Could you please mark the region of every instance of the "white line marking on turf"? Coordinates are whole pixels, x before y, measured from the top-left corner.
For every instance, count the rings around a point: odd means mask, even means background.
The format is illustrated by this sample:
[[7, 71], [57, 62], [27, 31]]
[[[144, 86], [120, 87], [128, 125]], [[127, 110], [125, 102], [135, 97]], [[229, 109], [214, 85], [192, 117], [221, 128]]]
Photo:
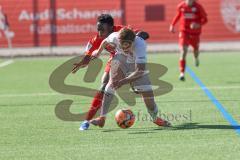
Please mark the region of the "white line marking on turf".
[[0, 64], [0, 68], [3, 67], [4, 67], [14, 62], [13, 60], [8, 60], [6, 61], [5, 61], [1, 63]]
[[[15, 97], [31, 97], [48, 96], [64, 96], [64, 94], [59, 93], [55, 92], [47, 92], [43, 93], [26, 93], [10, 94], [0, 94], [0, 98]], [[208, 87], [208, 89], [218, 90], [239, 89], [240, 89], [240, 86], [211, 86], [213, 87]], [[179, 91], [185, 91], [194, 90], [199, 91], [197, 90], [201, 91], [202, 89], [198, 87], [199, 88], [195, 87], [191, 87], [189, 88], [175, 88], [172, 90]], [[67, 95], [67, 94], [65, 95], [66, 97]]]

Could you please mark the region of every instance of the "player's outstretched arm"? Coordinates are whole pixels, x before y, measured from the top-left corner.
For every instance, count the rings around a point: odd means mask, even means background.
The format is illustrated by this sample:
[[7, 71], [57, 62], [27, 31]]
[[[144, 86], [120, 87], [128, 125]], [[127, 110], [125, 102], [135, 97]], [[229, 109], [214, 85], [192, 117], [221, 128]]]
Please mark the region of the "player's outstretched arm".
[[81, 68], [83, 68], [87, 66], [91, 60], [97, 58], [101, 53], [104, 49], [107, 43], [106, 41], [103, 41], [99, 47], [99, 48], [93, 51], [91, 55], [85, 55], [83, 59], [78, 63], [76, 63], [74, 64], [74, 68], [72, 70], [73, 75], [75, 73]]
[[80, 68], [83, 68], [87, 66], [94, 57], [92, 56], [93, 52], [99, 48], [99, 45], [97, 39], [96, 41], [97, 37], [96, 36], [92, 38], [87, 44], [86, 48], [85, 55], [81, 61], [77, 63], [75, 63], [73, 68], [72, 71], [73, 74], [77, 72]]
[[86, 67], [89, 63], [91, 59], [91, 56], [89, 55], [85, 55], [82, 60], [78, 63], [74, 63], [74, 68], [72, 70], [73, 75], [75, 73], [81, 68], [82, 68]]
[[169, 28], [169, 32], [174, 33], [175, 33], [175, 26], [176, 24], [179, 20], [181, 16], [181, 13], [179, 8], [178, 6], [177, 13], [173, 19], [171, 23]]

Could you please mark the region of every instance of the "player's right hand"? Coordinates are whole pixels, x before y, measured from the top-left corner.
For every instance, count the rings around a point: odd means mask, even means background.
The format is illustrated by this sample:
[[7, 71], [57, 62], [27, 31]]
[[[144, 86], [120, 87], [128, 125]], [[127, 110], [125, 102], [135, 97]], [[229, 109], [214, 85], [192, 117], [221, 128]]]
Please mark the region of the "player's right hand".
[[169, 32], [174, 33], [175, 33], [175, 27], [172, 25], [170, 25], [169, 30]]

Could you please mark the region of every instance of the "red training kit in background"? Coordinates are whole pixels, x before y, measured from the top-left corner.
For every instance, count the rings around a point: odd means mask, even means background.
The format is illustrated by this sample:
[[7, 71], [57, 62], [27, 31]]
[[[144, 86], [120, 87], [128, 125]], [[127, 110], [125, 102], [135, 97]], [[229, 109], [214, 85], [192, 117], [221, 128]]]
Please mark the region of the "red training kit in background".
[[[205, 11], [201, 5], [199, 3], [195, 2], [194, 2], [192, 6], [188, 6], [183, 0], [177, 7], [177, 14], [174, 18], [171, 24], [173, 27], [180, 19], [180, 23], [179, 32], [180, 30], [179, 37], [179, 43], [180, 47], [183, 47], [185, 45], [190, 45], [195, 49], [193, 50], [198, 50], [199, 47], [201, 30], [202, 25], [206, 24], [207, 22], [207, 15]], [[195, 23], [195, 24], [199, 24], [201, 26], [198, 28], [191, 28], [191, 25]]]
[[180, 19], [180, 29], [179, 27], [180, 32], [185, 32], [191, 34], [200, 35], [201, 33], [201, 27], [197, 29], [191, 29], [190, 26], [192, 23], [196, 23], [201, 25], [201, 26], [207, 23], [207, 15], [205, 11], [201, 5], [199, 3], [195, 2], [194, 2], [192, 6], [188, 6], [184, 1], [180, 3], [177, 8], [177, 14], [173, 20], [171, 24], [174, 26]]
[[[177, 6], [177, 13], [173, 20], [171, 24], [173, 27], [179, 21], [180, 21], [179, 34], [179, 46], [181, 47], [190, 45], [192, 46], [194, 50], [198, 50], [199, 48], [201, 29], [202, 31], [202, 25], [206, 24], [208, 20], [207, 19], [207, 15], [205, 11], [201, 5], [197, 2], [193, 2], [192, 6], [186, 5], [188, 4], [184, 1]], [[180, 59], [179, 62], [179, 68], [181, 73], [184, 73], [185, 69], [186, 62], [185, 59]], [[199, 24], [199, 28], [195, 28], [191, 27], [195, 24]]]

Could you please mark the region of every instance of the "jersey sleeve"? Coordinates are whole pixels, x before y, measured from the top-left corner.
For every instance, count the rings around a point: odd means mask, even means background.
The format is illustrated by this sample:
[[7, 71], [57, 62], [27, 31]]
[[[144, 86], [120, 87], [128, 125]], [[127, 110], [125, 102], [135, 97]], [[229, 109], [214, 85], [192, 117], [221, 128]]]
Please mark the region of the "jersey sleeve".
[[182, 6], [178, 5], [177, 10], [177, 12], [171, 23], [172, 27], [173, 26], [179, 21], [181, 14], [180, 7]]
[[90, 54], [90, 49], [91, 51], [92, 45], [90, 41], [89, 41], [86, 46], [85, 49], [85, 54], [88, 55]]
[[142, 38], [138, 37], [137, 36], [135, 46], [135, 51], [136, 59], [135, 61], [137, 64], [142, 63], [147, 63], [146, 50], [146, 43]]
[[89, 40], [85, 48], [85, 55], [87, 55], [91, 56], [93, 51], [97, 49], [98, 49], [99, 45], [100, 47], [101, 41], [102, 40], [99, 40], [95, 35], [95, 37]]

